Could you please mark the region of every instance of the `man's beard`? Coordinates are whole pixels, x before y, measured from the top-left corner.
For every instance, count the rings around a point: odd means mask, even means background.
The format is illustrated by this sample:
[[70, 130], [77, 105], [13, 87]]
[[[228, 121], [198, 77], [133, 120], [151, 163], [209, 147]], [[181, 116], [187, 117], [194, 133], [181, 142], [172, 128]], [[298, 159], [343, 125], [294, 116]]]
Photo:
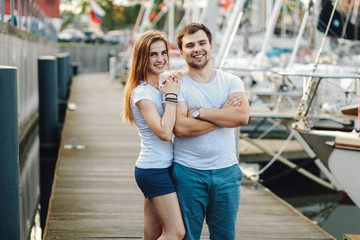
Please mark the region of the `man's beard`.
[[211, 59], [207, 59], [203, 64], [199, 65], [195, 63], [191, 62], [187, 62], [189, 66], [195, 69], [202, 69], [206, 67], [210, 60]]

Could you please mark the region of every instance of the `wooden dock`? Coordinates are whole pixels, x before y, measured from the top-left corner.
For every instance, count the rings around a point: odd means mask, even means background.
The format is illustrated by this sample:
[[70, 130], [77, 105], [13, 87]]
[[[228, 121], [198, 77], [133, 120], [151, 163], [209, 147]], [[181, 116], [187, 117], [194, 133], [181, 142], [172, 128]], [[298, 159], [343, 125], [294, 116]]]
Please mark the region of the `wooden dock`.
[[[110, 82], [108, 74], [85, 74], [76, 76], [73, 80], [69, 102], [76, 104], [76, 110], [67, 110], [58, 159], [46, 226], [43, 239], [142, 239], [143, 223], [143, 195], [136, 185], [133, 174], [134, 166], [140, 147], [140, 143], [136, 128], [128, 124], [122, 124], [122, 109], [123, 87], [118, 81]], [[263, 187], [254, 187], [253, 182], [243, 181], [241, 192], [242, 196], [238, 215], [237, 228], [237, 239], [335, 239], [288, 204]], [[210, 239], [205, 225], [201, 239]], [[76, 149], [70, 148], [72, 141], [78, 144]]]
[[[239, 148], [240, 156], [240, 162], [253, 163], [266, 162], [270, 161], [273, 157], [261, 150], [244, 139], [240, 139], [238, 144]], [[280, 155], [290, 160], [303, 159], [310, 157], [306, 153], [303, 148], [297, 140], [291, 140], [284, 149], [283, 153]], [[253, 139], [253, 141], [262, 146], [275, 153], [277, 153], [282, 147], [286, 140], [278, 139]]]

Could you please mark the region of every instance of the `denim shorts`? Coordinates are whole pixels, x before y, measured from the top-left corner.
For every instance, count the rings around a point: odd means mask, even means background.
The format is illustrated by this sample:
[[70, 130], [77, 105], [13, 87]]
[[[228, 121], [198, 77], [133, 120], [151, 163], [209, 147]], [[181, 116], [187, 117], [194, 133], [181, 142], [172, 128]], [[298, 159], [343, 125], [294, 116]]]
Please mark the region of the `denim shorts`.
[[145, 198], [149, 198], [162, 195], [168, 194], [176, 191], [172, 180], [170, 174], [170, 168], [143, 169], [141, 168], [135, 167], [135, 177], [137, 184], [143, 193]]
[[186, 230], [185, 240], [196, 240], [200, 239], [204, 220], [205, 218], [209, 229], [210, 239], [217, 240], [230, 240], [235, 239], [235, 233], [236, 219], [239, 206], [240, 196], [240, 186], [242, 178], [241, 170], [237, 164], [225, 168], [212, 170], [198, 170], [184, 166], [174, 162], [172, 173], [173, 180], [175, 185], [181, 209]]

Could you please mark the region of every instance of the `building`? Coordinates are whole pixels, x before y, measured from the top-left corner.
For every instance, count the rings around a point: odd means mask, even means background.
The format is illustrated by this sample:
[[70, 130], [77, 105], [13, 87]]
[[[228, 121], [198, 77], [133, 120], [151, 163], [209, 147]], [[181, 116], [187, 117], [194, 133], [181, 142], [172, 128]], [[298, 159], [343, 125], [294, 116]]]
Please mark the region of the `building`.
[[[60, 19], [59, 6], [59, 0], [4, 0], [4, 10], [0, 5], [0, 10], [4, 11], [4, 16], [1, 16], [1, 19], [5, 22], [10, 21], [11, 17], [11, 3], [13, 2], [14, 15], [16, 18], [14, 26], [18, 24], [21, 20], [21, 29], [25, 30], [27, 28], [25, 22], [29, 23], [31, 20], [30, 16], [34, 16], [36, 18], [45, 19], [49, 20], [53, 25], [57, 31], [59, 31], [63, 20]], [[22, 16], [20, 20], [20, 15]]]
[[[30, 14], [30, 8], [31, 4], [33, 6], [33, 10], [41, 9], [41, 11], [47, 16], [45, 17], [54, 18], [60, 18], [59, 9], [59, 0], [33, 0], [35, 1], [28, 0], [24, 0], [18, 1], [20, 0], [14, 0], [14, 11], [15, 9], [17, 14], [18, 13], [20, 8], [21, 10], [22, 16], [25, 16], [25, 9], [27, 5], [28, 11], [28, 17]], [[7, 15], [11, 15], [11, 0], [4, 0], [4, 14]], [[22, 3], [22, 6], [19, 6], [20, 2]]]

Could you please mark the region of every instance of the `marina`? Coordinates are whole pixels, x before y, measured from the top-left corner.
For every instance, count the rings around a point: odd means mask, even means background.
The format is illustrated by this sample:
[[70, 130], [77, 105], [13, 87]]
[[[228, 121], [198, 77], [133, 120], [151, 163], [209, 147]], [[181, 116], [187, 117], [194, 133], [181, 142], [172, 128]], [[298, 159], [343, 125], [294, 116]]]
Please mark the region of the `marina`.
[[[74, 78], [69, 101], [77, 106], [75, 111], [67, 110], [62, 139], [55, 175], [54, 183], [50, 201], [47, 222], [44, 234], [45, 239], [91, 238], [104, 239], [108, 238], [123, 239], [142, 239], [143, 209], [143, 197], [135, 182], [133, 174], [135, 160], [138, 154], [140, 143], [136, 128], [130, 125], [121, 123], [121, 108], [123, 86], [118, 82], [111, 82], [107, 73], [103, 74], [83, 74]], [[307, 219], [294, 208], [279, 198], [267, 189], [248, 180], [244, 180], [241, 189], [242, 198], [238, 215], [237, 232], [238, 239], [334, 239], [333, 237]], [[202, 239], [208, 239], [208, 235], [206, 225], [203, 230]], [[72, 139], [76, 139], [77, 145], [72, 148]]]
[[[248, 125], [235, 129], [240, 168], [244, 176], [241, 187], [241, 199], [236, 229], [237, 239], [360, 239], [360, 173], [360, 55], [359, 0], [249, 0], [215, 1], [210, 0], [126, 1], [132, 3], [121, 5], [120, 1], [106, 1], [113, 9], [96, 6], [101, 0], [80, 3], [89, 20], [85, 24], [75, 19], [63, 22], [69, 26], [58, 24], [70, 15], [64, 11], [60, 20], [59, 6], [71, 3], [59, 2], [1, 0], [0, 7], [0, 190], [0, 239], [19, 240], [64, 239], [143, 239], [143, 196], [134, 179], [134, 165], [140, 150], [140, 140], [136, 127], [122, 122], [122, 106], [124, 86], [133, 44], [138, 35], [149, 29], [158, 29], [167, 33], [171, 45], [169, 71], [186, 70], [186, 65], [175, 44], [175, 36], [180, 27], [191, 21], [203, 22], [213, 30], [214, 51], [211, 61], [215, 68], [234, 74], [243, 80], [250, 105], [250, 119]], [[94, 4], [101, 13], [94, 30], [105, 30], [112, 34], [120, 34], [116, 40], [97, 35], [97, 39], [67, 39], [66, 33], [74, 31], [83, 34], [94, 24]], [[113, 22], [106, 17], [122, 17], [121, 30], [114, 30]], [[210, 239], [205, 222], [201, 239]], [[70, 13], [79, 1], [73, 1]]]

